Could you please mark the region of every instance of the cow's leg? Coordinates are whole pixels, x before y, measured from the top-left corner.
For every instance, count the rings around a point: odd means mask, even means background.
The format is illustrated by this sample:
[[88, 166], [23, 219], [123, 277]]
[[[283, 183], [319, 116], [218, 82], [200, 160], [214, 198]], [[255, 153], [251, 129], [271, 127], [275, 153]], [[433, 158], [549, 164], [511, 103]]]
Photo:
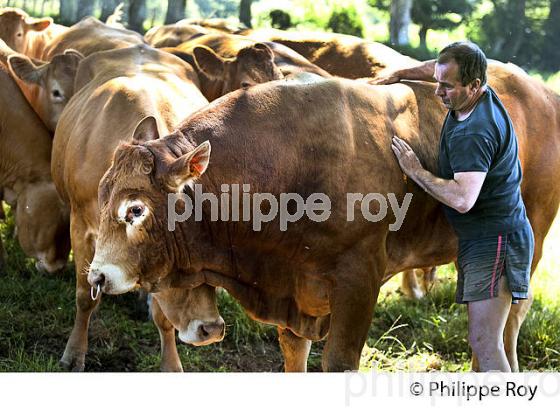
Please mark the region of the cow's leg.
[[517, 342], [520, 329], [523, 322], [531, 306], [533, 299], [532, 293], [530, 291], [528, 300], [520, 300], [518, 304], [512, 305], [510, 311], [505, 328], [504, 335], [504, 345], [507, 358], [512, 372], [519, 372], [519, 367], [517, 355]]
[[83, 371], [85, 364], [85, 357], [88, 347], [88, 330], [90, 318], [93, 311], [98, 305], [100, 301], [101, 294], [99, 294], [96, 300], [92, 300], [90, 292], [90, 286], [87, 280], [87, 269], [93, 258], [94, 250], [93, 238], [87, 236], [86, 224], [72, 213], [70, 226], [71, 232], [71, 238], [74, 255], [76, 274], [76, 313], [74, 325], [66, 346], [64, 353], [60, 361], [61, 366], [68, 370], [77, 371]]
[[[374, 256], [367, 253], [364, 248], [363, 252], [349, 253], [336, 264], [341, 274], [336, 274], [329, 296], [329, 302], [331, 311], [330, 328], [322, 357], [322, 366], [324, 371], [335, 372], [358, 369], [360, 357], [372, 319], [384, 272], [384, 263], [375, 263]], [[363, 241], [362, 245], [369, 251], [377, 246]], [[377, 245], [380, 253], [384, 250], [384, 246]], [[378, 255], [379, 260], [384, 261], [384, 255]], [[368, 255], [372, 258], [368, 261], [364, 255]]]
[[311, 341], [296, 335], [288, 329], [284, 329], [277, 327], [279, 344], [284, 358], [284, 366], [285, 372], [307, 372], [307, 361], [311, 346]]
[[156, 297], [152, 297], [151, 308], [152, 317], [160, 335], [161, 347], [161, 364], [160, 369], [164, 372], [182, 372], [183, 368], [177, 351], [175, 333], [174, 327], [164, 314], [160, 307]]
[[437, 270], [437, 266], [432, 267], [422, 268], [423, 274], [422, 282], [424, 293], [425, 294], [426, 294], [430, 292], [434, 284]]
[[424, 295], [424, 293], [420, 287], [419, 282], [418, 284], [416, 273], [414, 269], [403, 271], [402, 276], [401, 286], [401, 290], [406, 297], [417, 300], [421, 299]]

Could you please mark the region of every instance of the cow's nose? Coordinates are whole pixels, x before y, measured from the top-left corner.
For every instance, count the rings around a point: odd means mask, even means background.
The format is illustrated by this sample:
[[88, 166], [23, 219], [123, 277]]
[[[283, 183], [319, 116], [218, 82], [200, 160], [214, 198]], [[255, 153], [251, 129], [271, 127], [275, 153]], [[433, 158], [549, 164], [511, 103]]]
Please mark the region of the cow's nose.
[[214, 322], [206, 323], [199, 325], [198, 332], [199, 336], [201, 340], [219, 340], [223, 339], [225, 332], [225, 325], [224, 320], [220, 318], [221, 319]]
[[105, 281], [105, 275], [101, 272], [97, 270], [91, 270], [90, 272], [90, 276], [89, 281], [93, 288], [98, 286], [101, 287], [104, 285]]

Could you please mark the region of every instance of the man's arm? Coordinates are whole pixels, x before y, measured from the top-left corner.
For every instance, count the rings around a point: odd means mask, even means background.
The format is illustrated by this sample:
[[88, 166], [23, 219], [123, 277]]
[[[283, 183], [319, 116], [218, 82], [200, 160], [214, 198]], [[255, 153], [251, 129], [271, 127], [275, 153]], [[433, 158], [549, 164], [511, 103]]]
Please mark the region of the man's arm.
[[473, 207], [477, 199], [486, 176], [486, 172], [466, 172], [454, 173], [454, 180], [448, 180], [437, 177], [423, 168], [416, 155], [408, 144], [403, 140], [395, 136], [393, 139], [392, 148], [403, 171], [428, 193], [439, 201], [461, 213], [466, 213]]
[[417, 66], [409, 68], [392, 71], [381, 75], [380, 77], [372, 79], [369, 83], [375, 85], [392, 84], [404, 80], [413, 80], [420, 81], [435, 82], [434, 75], [436, 60], [428, 60]]

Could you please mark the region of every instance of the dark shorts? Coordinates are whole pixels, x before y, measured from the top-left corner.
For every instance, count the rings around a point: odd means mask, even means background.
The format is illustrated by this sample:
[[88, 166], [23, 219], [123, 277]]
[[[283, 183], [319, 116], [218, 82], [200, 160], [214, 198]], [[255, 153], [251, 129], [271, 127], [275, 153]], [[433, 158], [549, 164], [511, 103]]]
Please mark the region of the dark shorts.
[[458, 277], [456, 297], [456, 303], [465, 303], [493, 298], [498, 295], [498, 284], [501, 276], [505, 275], [512, 297], [512, 303], [517, 303], [518, 300], [528, 298], [529, 285], [531, 265], [534, 251], [534, 237], [529, 221], [527, 224], [518, 230], [510, 233], [489, 237], [466, 240], [459, 240], [459, 248], [457, 264], [458, 268]]

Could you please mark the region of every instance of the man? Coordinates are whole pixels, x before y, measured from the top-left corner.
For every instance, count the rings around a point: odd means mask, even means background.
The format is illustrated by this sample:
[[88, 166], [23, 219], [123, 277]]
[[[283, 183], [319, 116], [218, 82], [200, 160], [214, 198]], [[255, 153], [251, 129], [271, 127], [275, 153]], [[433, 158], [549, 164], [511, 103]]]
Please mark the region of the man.
[[511, 304], [528, 297], [529, 278], [534, 245], [533, 234], [520, 193], [521, 172], [516, 136], [508, 113], [495, 93], [486, 83], [486, 57], [479, 47], [470, 42], [456, 42], [444, 48], [436, 61], [429, 61], [418, 67], [397, 71], [377, 82], [387, 84], [403, 79], [437, 81], [436, 94], [449, 110], [442, 128], [438, 162], [438, 175], [434, 175], [423, 168], [416, 155], [406, 142], [396, 136], [392, 140], [392, 148], [403, 171], [428, 193], [444, 204], [444, 212], [459, 237], [457, 303], [468, 303], [469, 342], [481, 371], [512, 371], [504, 350], [503, 333]]

